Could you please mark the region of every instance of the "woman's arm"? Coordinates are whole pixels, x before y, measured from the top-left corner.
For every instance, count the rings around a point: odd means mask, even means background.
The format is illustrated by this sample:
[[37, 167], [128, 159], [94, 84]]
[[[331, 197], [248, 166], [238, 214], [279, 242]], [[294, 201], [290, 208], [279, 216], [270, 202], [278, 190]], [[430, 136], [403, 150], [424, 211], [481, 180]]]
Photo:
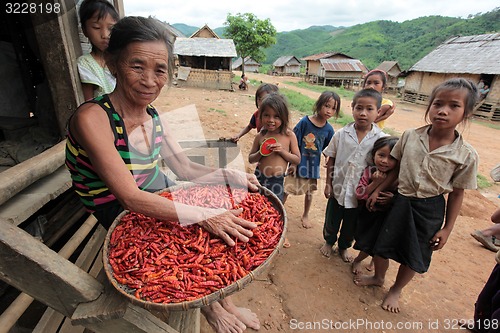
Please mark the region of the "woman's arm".
[[438, 250], [444, 247], [453, 228], [459, 213], [460, 209], [462, 205], [464, 194], [464, 189], [455, 188], [448, 195], [445, 220], [443, 228], [436, 233], [430, 241], [433, 248], [433, 250]]

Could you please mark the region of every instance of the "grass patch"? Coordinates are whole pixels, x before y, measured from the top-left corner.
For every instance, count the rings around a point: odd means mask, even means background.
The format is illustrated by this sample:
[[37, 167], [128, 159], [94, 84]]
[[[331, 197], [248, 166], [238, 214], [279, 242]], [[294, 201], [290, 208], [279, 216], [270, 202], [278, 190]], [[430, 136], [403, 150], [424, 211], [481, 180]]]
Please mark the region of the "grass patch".
[[477, 174], [477, 183], [478, 189], [484, 189], [492, 186], [492, 183], [488, 181], [488, 179], [484, 176], [480, 174]]
[[336, 93], [342, 98], [350, 99], [351, 101], [354, 96], [355, 92], [348, 90], [347, 90], [342, 87], [339, 88], [330, 86], [326, 86], [314, 85], [303, 81], [299, 82], [288, 82], [287, 80], [286, 84], [298, 87], [304, 89], [306, 89], [320, 93], [324, 92], [325, 91], [332, 91]]
[[216, 112], [221, 114], [225, 116], [227, 116], [227, 115], [226, 111], [218, 109], [213, 108], [209, 108], [208, 111], [211, 112]]
[[500, 130], [500, 123], [495, 123], [491, 121], [476, 119], [472, 119], [472, 123], [473, 122], [476, 124], [482, 125], [487, 127], [495, 129]]

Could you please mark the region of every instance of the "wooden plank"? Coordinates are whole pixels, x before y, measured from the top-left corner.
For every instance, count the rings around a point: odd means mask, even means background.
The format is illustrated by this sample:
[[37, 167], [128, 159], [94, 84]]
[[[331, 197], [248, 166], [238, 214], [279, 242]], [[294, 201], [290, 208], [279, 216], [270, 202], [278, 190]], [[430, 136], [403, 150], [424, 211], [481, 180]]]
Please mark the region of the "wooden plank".
[[16, 288], [24, 292], [46, 305], [69, 317], [79, 304], [97, 299], [103, 290], [103, 286], [97, 281], [67, 260], [63, 258], [24, 231], [9, 223], [1, 223], [0, 228], [0, 278]]
[[61, 322], [65, 316], [51, 308], [47, 308], [47, 309], [44, 313], [34, 329], [32, 333], [42, 333], [57, 332], [61, 324]]
[[175, 329], [180, 333], [200, 333], [200, 310], [198, 307], [197, 309], [193, 309], [186, 311], [173, 311], [169, 313], [168, 323], [171, 327]]
[[0, 333], [8, 333], [22, 315], [30, 305], [33, 301], [33, 298], [25, 293], [21, 293], [9, 306], [0, 316]]
[[[93, 263], [97, 260], [101, 260], [101, 256], [99, 255], [101, 247], [103, 243], [106, 236], [107, 231], [99, 224], [96, 230], [75, 262], [75, 266], [76, 265], [85, 271], [88, 271]], [[95, 220], [95, 217], [92, 216], [92, 219]]]

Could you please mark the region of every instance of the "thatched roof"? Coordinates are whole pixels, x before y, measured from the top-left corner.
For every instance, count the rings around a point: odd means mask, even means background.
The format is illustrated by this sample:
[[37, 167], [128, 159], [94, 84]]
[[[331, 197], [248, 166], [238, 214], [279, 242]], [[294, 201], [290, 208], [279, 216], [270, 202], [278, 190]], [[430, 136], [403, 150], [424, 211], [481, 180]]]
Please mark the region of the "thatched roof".
[[185, 56], [195, 56], [218, 57], [230, 57], [232, 58], [237, 56], [235, 45], [232, 39], [201, 38], [177, 38], [174, 45], [174, 54]]
[[[256, 66], [254, 65], [260, 66], [260, 63], [257, 62], [250, 57], [246, 57], [245, 60], [245, 66], [252, 65]], [[232, 66], [233, 69], [235, 69], [241, 66], [242, 64], [242, 59], [243, 58], [239, 57], [237, 59], [233, 61]]]
[[493, 34], [488, 34], [459, 37], [452, 37], [436, 48], [410, 68], [409, 71], [415, 71], [444, 73], [490, 74], [500, 74], [500, 63], [499, 59], [500, 49], [500, 32]]
[[193, 33], [190, 37], [190, 38], [194, 38], [199, 37], [202, 33], [203, 31], [207, 31], [210, 36], [211, 34], [212, 38], [217, 38], [217, 39], [221, 38], [206, 24], [205, 25]]
[[368, 72], [366, 67], [360, 60], [356, 59], [320, 59], [320, 64], [324, 67], [325, 71], [342, 72], [360, 72], [364, 73]]
[[300, 61], [294, 56], [283, 56], [279, 58], [273, 63], [273, 66], [277, 67], [281, 67], [289, 65], [300, 65]]
[[354, 59], [353, 58], [349, 56], [339, 52], [323, 52], [325, 53], [321, 53], [308, 56], [301, 59], [301, 60], [306, 61], [317, 61], [317, 60], [329, 58], [335, 55], [340, 55], [350, 59]]
[[400, 73], [401, 71], [401, 70], [397, 61], [384, 61], [379, 65], [375, 68], [385, 71], [389, 76], [392, 68], [393, 69], [396, 65], [396, 67], [395, 71]]

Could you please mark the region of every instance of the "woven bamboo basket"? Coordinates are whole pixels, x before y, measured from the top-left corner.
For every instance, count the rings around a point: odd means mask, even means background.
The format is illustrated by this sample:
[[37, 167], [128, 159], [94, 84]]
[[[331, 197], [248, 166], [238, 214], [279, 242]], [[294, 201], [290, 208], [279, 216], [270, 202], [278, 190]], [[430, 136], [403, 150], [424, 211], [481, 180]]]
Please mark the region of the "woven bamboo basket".
[[[285, 211], [283, 205], [276, 195], [266, 188], [259, 185], [258, 192], [267, 197], [283, 219], [283, 230], [279, 242], [275, 248], [264, 262], [252, 271], [242, 278], [227, 286], [212, 293], [195, 300], [176, 303], [156, 303], [136, 298], [134, 295], [135, 290], [121, 284], [114, 278], [112, 269], [108, 259], [109, 253], [110, 239], [113, 231], [121, 221], [122, 217], [129, 213], [129, 211], [125, 211], [118, 215], [109, 229], [104, 242], [103, 253], [103, 266], [107, 277], [110, 282], [119, 293], [123, 295], [133, 303], [146, 309], [157, 311], [186, 311], [190, 309], [203, 307], [228, 296], [243, 289], [260, 275], [268, 269], [284, 243], [287, 226], [287, 216]], [[176, 185], [157, 194], [167, 191], [172, 191], [193, 186], [192, 182], [180, 185]]]

